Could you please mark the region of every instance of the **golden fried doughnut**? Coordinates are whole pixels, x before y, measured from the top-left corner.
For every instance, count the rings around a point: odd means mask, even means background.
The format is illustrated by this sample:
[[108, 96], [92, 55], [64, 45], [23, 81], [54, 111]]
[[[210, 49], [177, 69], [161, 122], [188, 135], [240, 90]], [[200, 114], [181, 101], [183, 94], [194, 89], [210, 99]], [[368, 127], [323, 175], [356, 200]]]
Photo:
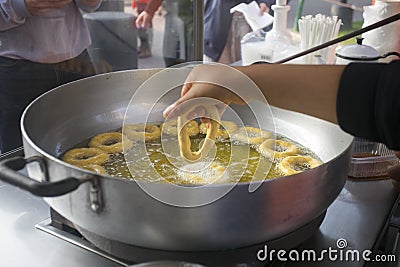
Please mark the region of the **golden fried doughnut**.
[[281, 140], [267, 139], [259, 145], [259, 152], [264, 156], [270, 159], [281, 159], [289, 156], [293, 156], [299, 153], [299, 148], [295, 145], [289, 142], [288, 142]]
[[102, 150], [98, 148], [75, 148], [66, 152], [62, 158], [62, 160], [68, 163], [76, 166], [91, 165], [101, 165], [105, 163], [109, 160], [109, 155], [105, 152]]
[[[217, 131], [217, 138], [224, 139], [226, 139], [235, 132], [238, 128], [237, 124], [233, 122], [229, 121], [220, 121], [220, 126]], [[201, 123], [199, 127], [200, 133], [205, 134], [206, 134], [208, 128], [208, 124], [206, 123]]]
[[86, 165], [78, 166], [78, 167], [94, 172], [98, 174], [103, 174], [101, 175], [107, 174], [107, 173], [104, 167], [103, 167], [99, 165], [89, 164], [91, 165]]
[[208, 127], [207, 133], [203, 143], [200, 149], [196, 152], [191, 151], [191, 142], [187, 128], [188, 124], [184, 124], [185, 122], [183, 118], [185, 115], [186, 117], [189, 112], [185, 114], [178, 117], [177, 123], [179, 129], [178, 140], [180, 151], [181, 156], [185, 159], [189, 161], [198, 161], [211, 150], [215, 143], [216, 135], [219, 128], [219, 123], [214, 119], [219, 118], [219, 113], [217, 109], [214, 105], [209, 105], [211, 106], [204, 107], [209, 115], [210, 121], [210, 127]]
[[252, 145], [258, 145], [264, 141], [264, 140], [273, 137], [272, 133], [269, 132], [255, 127], [245, 126], [246, 127], [241, 127], [238, 131], [238, 132], [233, 135], [233, 140], [236, 141]]
[[126, 138], [123, 139], [123, 137], [122, 133], [114, 132], [106, 132], [108, 133], [103, 133], [95, 136], [89, 141], [88, 146], [91, 147], [96, 147], [106, 152], [111, 153], [119, 153], [123, 152], [124, 145], [126, 149], [131, 147], [133, 142]]
[[[189, 184], [200, 185], [209, 184], [214, 182], [224, 176], [226, 167], [214, 162], [209, 167], [205, 168], [199, 168], [202, 170], [193, 172], [184, 171], [180, 171], [176, 174], [181, 182]], [[196, 166], [191, 167], [193, 168], [188, 168], [191, 169], [196, 168]]]
[[[175, 137], [178, 133], [177, 126], [177, 120], [168, 120], [168, 121], [162, 124], [161, 125], [160, 127], [163, 133], [170, 135], [175, 135]], [[191, 136], [196, 136], [199, 132], [199, 127], [197, 122], [193, 120], [194, 121], [188, 121], [187, 124], [187, 133]]]
[[299, 173], [316, 167], [322, 164], [320, 161], [308, 156], [302, 156], [296, 155], [298, 156], [290, 156], [283, 159], [278, 165], [279, 170], [286, 175], [290, 175]]
[[149, 141], [157, 140], [161, 135], [161, 131], [159, 127], [155, 125], [151, 124], [134, 124], [130, 125], [125, 125], [123, 128], [123, 133], [130, 139], [136, 141], [142, 140]]

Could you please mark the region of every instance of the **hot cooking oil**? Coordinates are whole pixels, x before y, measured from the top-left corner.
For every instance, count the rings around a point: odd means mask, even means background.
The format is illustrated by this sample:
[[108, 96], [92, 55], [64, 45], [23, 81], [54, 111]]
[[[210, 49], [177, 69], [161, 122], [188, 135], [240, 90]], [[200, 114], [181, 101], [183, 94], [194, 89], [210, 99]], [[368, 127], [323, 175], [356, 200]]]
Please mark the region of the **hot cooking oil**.
[[[276, 178], [284, 175], [277, 167], [277, 162], [273, 162], [260, 155], [255, 146], [225, 140], [216, 142], [216, 152], [215, 157], [211, 162], [223, 167], [226, 172], [223, 178], [219, 179], [219, 182], [249, 182], [255, 178], [258, 180]], [[111, 155], [111, 160], [103, 166], [109, 175], [121, 178], [133, 179], [137, 179], [145, 181], [165, 181], [173, 183], [185, 184], [186, 183], [190, 184], [191, 181], [182, 176], [182, 171], [171, 163], [171, 155], [166, 155], [159, 140], [158, 141], [146, 142], [146, 156], [140, 160], [132, 160], [132, 162], [127, 161], [122, 153]], [[315, 158], [319, 158], [313, 152], [289, 139], [279, 135], [278, 134], [277, 139], [281, 139], [296, 144], [300, 148], [302, 155], [309, 155]], [[191, 148], [194, 152], [199, 149], [200, 143], [203, 139], [205, 135], [199, 134], [191, 139]], [[137, 150], [142, 143], [135, 143], [128, 153], [135, 153], [131, 151]], [[232, 159], [232, 151], [235, 151], [236, 156], [234, 162]], [[207, 175], [206, 171], [199, 172], [198, 176]], [[204, 164], [205, 168], [212, 166], [210, 161], [210, 164]], [[259, 172], [255, 175], [257, 168], [261, 166], [265, 167], [259, 168]], [[176, 142], [176, 138], [171, 137], [172, 141]], [[184, 171], [183, 176], [188, 175]], [[206, 181], [207, 177], [202, 177]]]

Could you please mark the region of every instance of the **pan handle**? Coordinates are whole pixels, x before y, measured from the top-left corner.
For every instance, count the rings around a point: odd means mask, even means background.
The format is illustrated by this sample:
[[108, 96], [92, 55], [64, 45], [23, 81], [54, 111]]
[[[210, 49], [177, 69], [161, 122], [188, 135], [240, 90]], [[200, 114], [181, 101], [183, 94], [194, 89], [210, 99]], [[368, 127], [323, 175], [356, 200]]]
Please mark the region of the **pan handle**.
[[25, 158], [17, 156], [12, 158], [6, 159], [0, 162], [0, 180], [25, 190], [37, 196], [46, 197], [51, 197], [60, 196], [73, 191], [79, 187], [83, 183], [89, 181], [86, 179], [81, 179], [70, 177], [60, 181], [52, 182], [45, 181], [43, 182], [39, 182], [19, 172], [18, 171], [24, 168], [28, 164], [32, 162], [38, 162], [45, 174], [47, 179], [47, 169], [45, 166], [45, 162], [43, 158], [38, 156], [34, 156], [29, 158]]

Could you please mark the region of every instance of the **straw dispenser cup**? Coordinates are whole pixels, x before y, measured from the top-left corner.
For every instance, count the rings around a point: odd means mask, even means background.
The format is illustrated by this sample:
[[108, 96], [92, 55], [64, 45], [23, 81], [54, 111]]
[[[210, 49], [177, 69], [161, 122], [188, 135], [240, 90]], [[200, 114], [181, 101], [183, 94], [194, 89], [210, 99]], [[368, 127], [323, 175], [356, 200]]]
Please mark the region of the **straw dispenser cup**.
[[264, 57], [266, 57], [262, 55], [269, 55], [269, 51], [263, 51], [264, 47], [263, 42], [265, 38], [265, 32], [262, 30], [273, 23], [274, 19], [271, 15], [267, 14], [259, 15], [259, 7], [257, 2], [253, 1], [248, 4], [241, 3], [230, 10], [231, 13], [237, 12], [241, 12], [252, 30], [244, 36], [241, 41], [241, 56], [243, 65], [249, 65], [254, 62], [259, 61]]
[[[316, 16], [309, 15], [301, 17], [298, 22], [300, 35], [300, 44], [301, 50], [306, 50], [327, 42], [337, 37], [341, 26], [343, 22], [336, 16], [332, 16], [332, 17], [320, 14], [314, 15]], [[307, 64], [320, 64], [321, 60], [330, 64], [332, 64], [335, 59], [334, 55], [335, 45], [330, 47], [326, 48], [304, 56], [302, 58], [302, 63]]]

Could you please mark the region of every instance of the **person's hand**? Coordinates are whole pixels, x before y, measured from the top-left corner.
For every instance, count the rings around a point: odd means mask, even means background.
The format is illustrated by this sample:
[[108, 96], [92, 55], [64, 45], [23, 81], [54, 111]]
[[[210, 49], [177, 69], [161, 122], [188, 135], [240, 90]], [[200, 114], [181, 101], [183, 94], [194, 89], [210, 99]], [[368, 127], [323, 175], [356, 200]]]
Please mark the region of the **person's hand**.
[[[399, 190], [400, 190], [400, 164], [396, 164], [398, 165], [390, 166], [388, 169], [388, 173], [390, 179], [391, 177], [393, 185]], [[400, 151], [396, 151], [395, 154], [400, 160]]]
[[81, 0], [81, 1], [84, 5], [91, 6], [95, 7], [95, 6], [99, 5], [99, 4], [101, 0]]
[[260, 3], [259, 6], [260, 10], [259, 11], [259, 15], [261, 16], [265, 13], [269, 13], [270, 9], [267, 5], [268, 4], [263, 3]]
[[54, 9], [59, 9], [70, 3], [73, 0], [47, 0], [49, 1], [41, 0], [25, 0], [25, 2], [28, 12], [33, 16], [38, 16], [43, 15]]
[[136, 27], [139, 29], [144, 28], [148, 28], [150, 27], [153, 16], [146, 11], [142, 11], [138, 16], [135, 21]]
[[[200, 97], [207, 97], [217, 99], [226, 105], [217, 106], [221, 114], [227, 106], [232, 103], [242, 105], [246, 103], [243, 100], [233, 92], [223, 87], [217, 85], [214, 83], [224, 84], [223, 78], [231, 79], [231, 77], [226, 77], [226, 73], [224, 76], [224, 67], [217, 65], [199, 65], [194, 68], [188, 76], [182, 89], [180, 98], [166, 109], [163, 114], [165, 118], [170, 116], [174, 117], [179, 115], [184, 112], [179, 109], [179, 105], [187, 100]], [[203, 110], [196, 110], [196, 115], [201, 116]]]

